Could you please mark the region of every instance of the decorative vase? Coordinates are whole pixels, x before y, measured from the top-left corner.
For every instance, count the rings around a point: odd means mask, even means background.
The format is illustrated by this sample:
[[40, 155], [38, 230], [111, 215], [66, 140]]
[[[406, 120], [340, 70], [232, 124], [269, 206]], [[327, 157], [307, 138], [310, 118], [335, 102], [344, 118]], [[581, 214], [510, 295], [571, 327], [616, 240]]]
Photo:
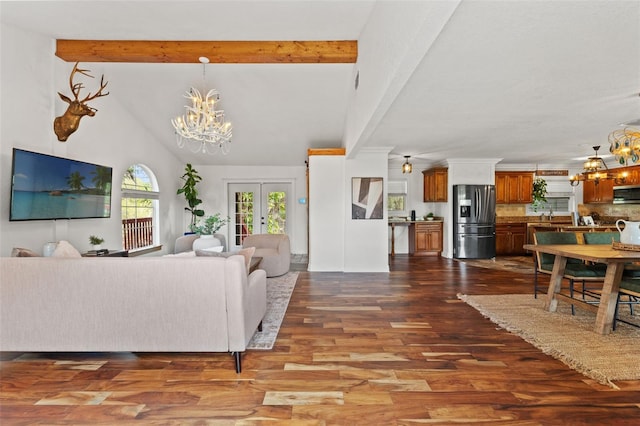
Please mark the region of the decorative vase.
[[194, 251], [213, 247], [222, 246], [221, 241], [217, 238], [213, 237], [213, 235], [201, 235], [198, 239], [194, 240], [192, 247]]
[[96, 251], [101, 250], [102, 248], [101, 244], [96, 244], [98, 245], [92, 245], [92, 249]]
[[57, 246], [57, 242], [48, 242], [44, 244], [43, 249], [43, 255], [44, 257], [48, 257], [52, 256]]

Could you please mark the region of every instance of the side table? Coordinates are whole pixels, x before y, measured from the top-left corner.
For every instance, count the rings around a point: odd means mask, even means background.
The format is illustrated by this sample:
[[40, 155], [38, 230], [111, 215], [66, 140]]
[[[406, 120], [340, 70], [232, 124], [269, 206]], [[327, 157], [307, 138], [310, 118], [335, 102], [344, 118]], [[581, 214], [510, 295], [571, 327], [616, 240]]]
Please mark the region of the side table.
[[96, 251], [97, 250], [90, 250], [90, 251], [83, 253], [82, 254], [83, 257], [128, 257], [128, 250], [109, 250], [105, 253]]

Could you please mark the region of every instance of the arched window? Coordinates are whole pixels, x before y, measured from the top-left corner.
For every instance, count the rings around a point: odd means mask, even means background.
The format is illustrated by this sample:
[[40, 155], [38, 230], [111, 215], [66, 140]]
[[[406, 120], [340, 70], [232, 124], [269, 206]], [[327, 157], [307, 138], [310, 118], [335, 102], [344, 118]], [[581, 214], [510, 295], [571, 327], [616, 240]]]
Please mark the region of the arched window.
[[123, 246], [125, 250], [137, 250], [149, 248], [159, 245], [159, 192], [156, 179], [152, 171], [147, 166], [136, 164], [127, 169], [122, 180], [122, 199], [121, 203], [122, 215], [122, 234]]

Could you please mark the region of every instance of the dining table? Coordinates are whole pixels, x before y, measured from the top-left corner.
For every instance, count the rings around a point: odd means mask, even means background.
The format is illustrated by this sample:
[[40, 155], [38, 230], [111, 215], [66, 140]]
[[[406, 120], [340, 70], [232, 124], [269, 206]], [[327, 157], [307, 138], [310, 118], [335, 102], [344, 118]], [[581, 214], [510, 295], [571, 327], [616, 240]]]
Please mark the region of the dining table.
[[551, 312], [556, 312], [558, 300], [561, 299], [592, 309], [596, 307], [587, 303], [560, 293], [565, 267], [569, 258], [578, 259], [589, 262], [606, 264], [606, 271], [597, 311], [594, 331], [601, 334], [609, 334], [612, 330], [615, 318], [619, 287], [625, 265], [631, 262], [640, 262], [640, 251], [616, 249], [610, 244], [584, 244], [550, 245], [527, 244], [522, 247], [527, 250], [555, 255], [554, 263], [544, 306], [545, 309]]

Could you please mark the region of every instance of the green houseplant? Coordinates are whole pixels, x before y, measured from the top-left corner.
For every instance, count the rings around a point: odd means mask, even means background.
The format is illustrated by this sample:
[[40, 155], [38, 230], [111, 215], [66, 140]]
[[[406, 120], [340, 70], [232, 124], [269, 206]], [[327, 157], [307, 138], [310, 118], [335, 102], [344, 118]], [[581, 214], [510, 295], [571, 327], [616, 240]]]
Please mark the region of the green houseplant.
[[198, 196], [198, 192], [196, 186], [202, 179], [198, 173], [189, 162], [185, 167], [185, 172], [181, 177], [184, 183], [182, 187], [177, 190], [177, 194], [183, 194], [188, 206], [184, 208], [191, 213], [191, 219], [189, 229], [193, 232], [195, 232], [194, 228], [196, 227], [197, 219], [204, 216], [204, 210], [197, 208], [203, 202]]
[[105, 241], [103, 238], [93, 235], [92, 234], [89, 238], [89, 241], [93, 248], [96, 250], [100, 249], [101, 244]]
[[535, 212], [540, 207], [542, 207], [547, 200], [546, 198], [547, 190], [547, 184], [545, 179], [539, 177], [534, 180], [532, 190], [532, 206]]
[[217, 232], [220, 228], [224, 226], [230, 221], [230, 217], [222, 218], [219, 212], [214, 215], [211, 215], [204, 219], [204, 223], [201, 225], [196, 224], [192, 230], [196, 233], [202, 235], [212, 235]]

